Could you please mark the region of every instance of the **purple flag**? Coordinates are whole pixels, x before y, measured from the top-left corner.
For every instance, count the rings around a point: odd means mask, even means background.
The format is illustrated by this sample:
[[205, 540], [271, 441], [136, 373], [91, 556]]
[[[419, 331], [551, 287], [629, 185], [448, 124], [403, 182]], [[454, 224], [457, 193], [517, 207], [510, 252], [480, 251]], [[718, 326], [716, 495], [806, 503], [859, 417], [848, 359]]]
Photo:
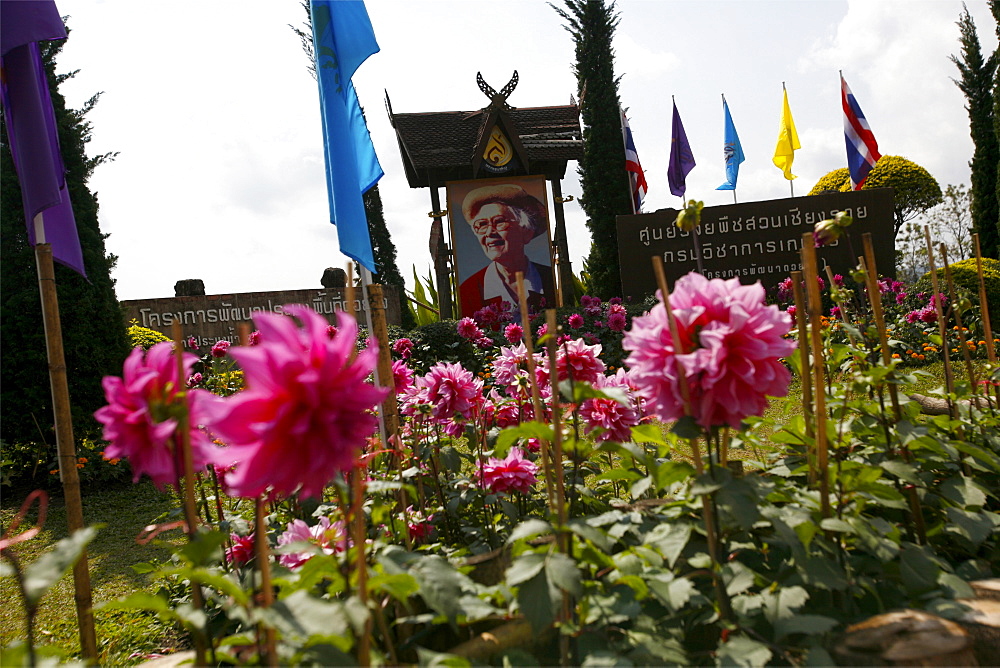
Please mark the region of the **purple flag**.
[[668, 167], [668, 180], [670, 191], [675, 196], [684, 197], [686, 189], [685, 179], [687, 175], [696, 165], [694, 158], [675, 103], [674, 102], [672, 120], [672, 139]]
[[80, 244], [65, 179], [65, 173], [58, 142], [57, 127], [46, 76], [37, 40], [65, 38], [66, 34], [54, 2], [1, 0], [0, 7], [2, 30], [2, 99], [10, 148], [20, 184], [29, 240], [33, 246], [36, 242], [34, 218], [41, 213], [44, 225], [44, 242], [51, 244], [55, 260], [86, 276]]

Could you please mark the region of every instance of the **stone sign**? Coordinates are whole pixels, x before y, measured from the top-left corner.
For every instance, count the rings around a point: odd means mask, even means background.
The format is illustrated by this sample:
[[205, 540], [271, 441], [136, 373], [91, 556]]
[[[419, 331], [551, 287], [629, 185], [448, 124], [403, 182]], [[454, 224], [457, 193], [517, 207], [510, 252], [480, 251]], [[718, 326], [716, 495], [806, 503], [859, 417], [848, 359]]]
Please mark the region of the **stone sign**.
[[[862, 233], [872, 233], [877, 267], [880, 275], [895, 276], [895, 255], [892, 188], [874, 189], [703, 208], [698, 238], [705, 276], [709, 278], [739, 278], [744, 285], [760, 280], [766, 289], [773, 288], [793, 271], [801, 269], [800, 252], [803, 233], [811, 233], [815, 223], [832, 217], [840, 210], [853, 216], [854, 222], [848, 230], [850, 237], [817, 250], [820, 272], [829, 264], [835, 273], [846, 274], [858, 264], [858, 256], [863, 255]], [[693, 235], [675, 226], [678, 210], [662, 209], [653, 213], [617, 216], [617, 227], [623, 296], [637, 298], [654, 293], [657, 288], [651, 260], [652, 255], [662, 257], [669, 286], [681, 276], [698, 269]]]
[[[252, 327], [251, 317], [257, 312], [282, 313], [284, 304], [305, 304], [326, 317], [331, 324], [335, 324], [335, 312], [345, 310], [345, 289], [305, 289], [299, 290], [192, 296], [122, 301], [127, 321], [134, 319], [142, 326], [159, 331], [172, 338], [173, 322], [182, 323], [184, 339], [193, 336], [199, 348], [210, 347], [219, 340], [238, 341], [238, 324], [247, 323]], [[391, 325], [399, 325], [401, 321], [399, 300], [395, 286], [384, 285], [383, 291], [387, 322]], [[358, 288], [354, 306], [360, 325], [365, 323], [363, 308], [367, 310], [368, 306], [360, 297], [362, 292]]]

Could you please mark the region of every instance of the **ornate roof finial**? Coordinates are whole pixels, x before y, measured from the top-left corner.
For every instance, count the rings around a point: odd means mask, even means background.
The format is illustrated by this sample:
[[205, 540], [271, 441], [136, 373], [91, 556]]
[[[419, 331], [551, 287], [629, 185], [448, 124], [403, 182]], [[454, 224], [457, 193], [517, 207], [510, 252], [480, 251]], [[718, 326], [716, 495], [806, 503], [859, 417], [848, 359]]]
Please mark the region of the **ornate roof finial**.
[[491, 105], [501, 106], [508, 111], [511, 107], [506, 100], [516, 87], [519, 78], [516, 69], [509, 82], [503, 87], [499, 93], [490, 86], [483, 78], [480, 72], [477, 72], [477, 82], [481, 91], [491, 100]]

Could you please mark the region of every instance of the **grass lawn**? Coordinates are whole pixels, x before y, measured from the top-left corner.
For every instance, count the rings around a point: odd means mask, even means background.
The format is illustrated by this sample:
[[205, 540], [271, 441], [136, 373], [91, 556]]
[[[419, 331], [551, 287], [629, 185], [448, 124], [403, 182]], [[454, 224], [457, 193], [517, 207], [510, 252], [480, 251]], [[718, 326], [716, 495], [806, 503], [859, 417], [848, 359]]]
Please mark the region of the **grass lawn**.
[[[175, 505], [170, 494], [160, 492], [148, 481], [136, 485], [124, 484], [83, 489], [85, 524], [101, 523], [105, 525], [88, 548], [92, 589], [95, 606], [139, 590], [154, 590], [147, 576], [135, 573], [131, 567], [135, 563], [169, 558], [169, 549], [152, 544], [138, 545], [134, 540], [142, 529]], [[133, 611], [98, 611], [94, 612], [101, 665], [120, 665], [137, 662], [140, 658], [128, 659], [134, 653], [146, 654], [177, 643], [173, 629], [150, 615]], [[70, 655], [78, 655], [80, 650], [74, 599], [73, 577], [70, 572], [43, 597], [36, 619], [36, 645], [56, 645]], [[61, 494], [51, 496], [45, 528], [36, 538], [12, 547], [24, 566], [67, 534], [65, 506]], [[0, 579], [0, 642], [5, 645], [26, 637], [21, 597], [13, 577]], [[16, 514], [25, 495], [4, 488], [0, 520], [5, 529]], [[179, 540], [179, 532], [175, 531], [160, 537], [169, 540]], [[24, 530], [34, 518], [33, 512], [18, 530]]]
[[[148, 481], [135, 485], [124, 484], [84, 490], [85, 522], [106, 524], [89, 548], [93, 593], [95, 604], [125, 596], [137, 590], [151, 591], [153, 587], [147, 576], [136, 574], [131, 567], [135, 563], [168, 559], [169, 553], [166, 548], [152, 544], [140, 546], [134, 540], [143, 528], [177, 505], [171, 494], [160, 492]], [[179, 640], [173, 628], [146, 614], [130, 611], [99, 611], [95, 613], [102, 665], [121, 665], [141, 661], [141, 655], [178, 646]], [[56, 645], [72, 656], [79, 654], [72, 576], [67, 574], [43, 599], [37, 619], [37, 645]], [[15, 582], [11, 577], [0, 580], [0, 597], [5, 603], [0, 609], [0, 643], [6, 645], [25, 638], [23, 612]], [[51, 499], [45, 530], [36, 538], [13, 548], [23, 562], [29, 562], [66, 534], [65, 511], [61, 497], [56, 496]], [[801, 412], [800, 386], [797, 381], [792, 384], [788, 397], [773, 400], [766, 415], [780, 425]], [[904, 391], [927, 394], [944, 384], [943, 364], [937, 363], [921, 368], [917, 383]], [[8, 526], [25, 496], [5, 489], [0, 514], [3, 526]], [[732, 459], [758, 459], [760, 454], [739, 450], [731, 452]], [[182, 541], [181, 533], [175, 530], [160, 537], [167, 540]], [[956, 375], [962, 379], [961, 365], [955, 365]]]

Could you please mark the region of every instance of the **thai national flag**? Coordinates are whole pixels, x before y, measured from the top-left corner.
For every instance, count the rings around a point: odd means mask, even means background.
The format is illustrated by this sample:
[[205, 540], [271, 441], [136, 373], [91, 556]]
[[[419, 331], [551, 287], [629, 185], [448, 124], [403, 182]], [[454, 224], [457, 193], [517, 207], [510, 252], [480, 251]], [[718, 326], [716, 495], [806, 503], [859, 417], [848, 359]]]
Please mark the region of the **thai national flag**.
[[844, 116], [845, 137], [849, 171], [853, 190], [859, 190], [863, 185], [869, 173], [881, 156], [878, 150], [877, 143], [862, 111], [844, 78], [841, 75], [842, 101]]
[[639, 213], [646, 193], [648, 189], [644, 173], [641, 167], [627, 118], [622, 111], [622, 124], [625, 147], [626, 170], [629, 176], [633, 209], [634, 213]]

